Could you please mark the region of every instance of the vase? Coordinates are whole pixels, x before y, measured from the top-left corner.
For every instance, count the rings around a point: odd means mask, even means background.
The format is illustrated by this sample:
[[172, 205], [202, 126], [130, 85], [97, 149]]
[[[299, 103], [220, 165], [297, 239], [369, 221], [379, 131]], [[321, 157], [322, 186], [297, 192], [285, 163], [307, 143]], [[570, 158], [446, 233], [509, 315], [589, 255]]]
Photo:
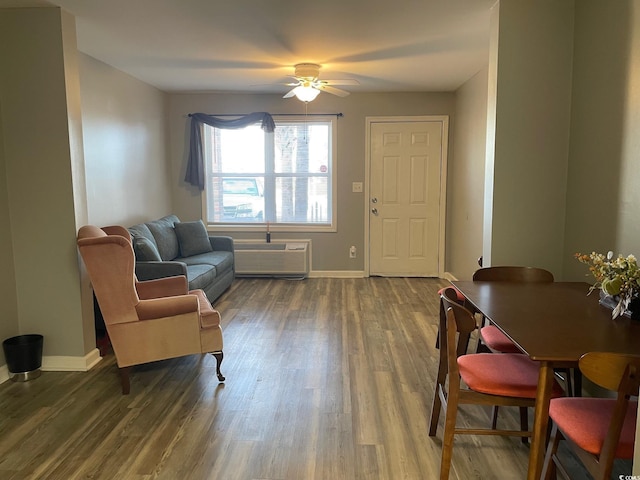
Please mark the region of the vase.
[[[640, 297], [634, 297], [629, 303], [629, 304], [623, 315], [634, 320], [640, 320]], [[612, 310], [616, 308], [621, 298], [617, 295], [609, 295], [601, 290], [599, 290], [600, 296], [599, 303], [605, 307]]]

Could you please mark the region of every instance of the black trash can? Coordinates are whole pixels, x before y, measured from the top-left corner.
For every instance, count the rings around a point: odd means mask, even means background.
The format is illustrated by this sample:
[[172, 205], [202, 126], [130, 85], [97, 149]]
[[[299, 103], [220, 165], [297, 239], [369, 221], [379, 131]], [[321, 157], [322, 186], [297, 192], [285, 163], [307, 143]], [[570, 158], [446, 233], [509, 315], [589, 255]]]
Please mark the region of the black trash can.
[[5, 357], [11, 380], [24, 382], [39, 377], [41, 373], [42, 356], [43, 348], [43, 336], [36, 334], [30, 334], [26, 335], [21, 335], [9, 338], [3, 341], [3, 348]]

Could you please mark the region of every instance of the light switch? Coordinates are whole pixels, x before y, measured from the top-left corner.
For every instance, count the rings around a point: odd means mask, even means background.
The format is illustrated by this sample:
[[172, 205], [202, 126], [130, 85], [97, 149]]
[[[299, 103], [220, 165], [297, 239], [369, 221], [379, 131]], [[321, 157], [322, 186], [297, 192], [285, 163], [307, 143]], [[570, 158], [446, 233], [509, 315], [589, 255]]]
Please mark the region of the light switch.
[[363, 183], [361, 182], [353, 182], [352, 185], [352, 192], [355, 193], [359, 193], [363, 192]]

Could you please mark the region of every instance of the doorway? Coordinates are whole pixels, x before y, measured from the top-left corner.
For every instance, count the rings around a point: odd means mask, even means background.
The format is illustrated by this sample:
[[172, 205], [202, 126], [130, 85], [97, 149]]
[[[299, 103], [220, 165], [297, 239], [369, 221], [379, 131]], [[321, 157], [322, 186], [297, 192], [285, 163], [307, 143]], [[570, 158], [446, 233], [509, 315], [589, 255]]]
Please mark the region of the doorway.
[[427, 116], [423, 117], [367, 117], [367, 177], [365, 227], [368, 249], [366, 269], [371, 276], [386, 276], [437, 277], [442, 276], [444, 268], [444, 250], [448, 116]]

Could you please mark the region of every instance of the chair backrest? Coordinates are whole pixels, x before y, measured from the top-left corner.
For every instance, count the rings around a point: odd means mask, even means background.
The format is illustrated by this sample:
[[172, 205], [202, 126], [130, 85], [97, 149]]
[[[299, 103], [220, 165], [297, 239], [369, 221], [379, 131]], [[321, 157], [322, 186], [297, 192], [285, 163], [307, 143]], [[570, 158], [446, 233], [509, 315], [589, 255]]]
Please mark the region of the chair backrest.
[[476, 271], [473, 276], [473, 281], [500, 281], [526, 283], [546, 283], [555, 281], [552, 273], [544, 269], [532, 267], [514, 266], [496, 266], [482, 268]]
[[450, 378], [456, 378], [458, 374], [457, 357], [464, 355], [467, 351], [471, 334], [476, 328], [476, 322], [475, 318], [471, 312], [457, 302], [456, 291], [452, 288], [446, 288], [441, 295], [441, 313], [444, 312], [445, 318], [445, 322], [440, 324], [440, 333], [441, 337], [440, 348], [441, 362], [447, 362]]
[[106, 325], [129, 322], [139, 320], [135, 308], [140, 301], [135, 287], [135, 258], [128, 231], [123, 227], [118, 226], [101, 228], [91, 225], [80, 227], [77, 238], [78, 247], [86, 267]]
[[635, 355], [604, 352], [591, 352], [585, 354], [580, 358], [579, 365], [581, 371], [592, 381], [602, 387], [628, 396], [637, 396], [639, 391], [640, 383], [640, 355]]

